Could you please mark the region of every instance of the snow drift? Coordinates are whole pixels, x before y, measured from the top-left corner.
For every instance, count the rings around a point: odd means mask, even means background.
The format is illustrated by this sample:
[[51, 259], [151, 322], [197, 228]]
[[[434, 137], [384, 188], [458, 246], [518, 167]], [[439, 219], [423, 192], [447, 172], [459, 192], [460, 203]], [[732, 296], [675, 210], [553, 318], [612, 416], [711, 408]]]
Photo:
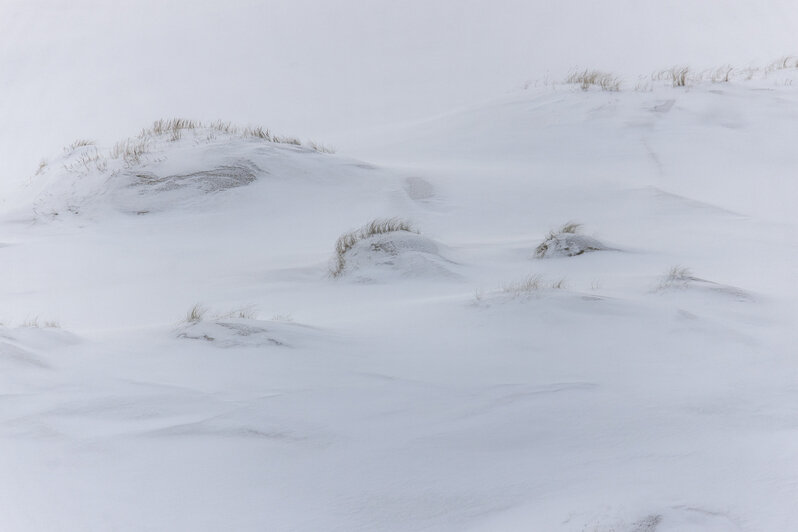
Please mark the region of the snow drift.
[[535, 251], [535, 256], [541, 258], [557, 256], [572, 257], [576, 256], [589, 252], [611, 249], [595, 238], [580, 233], [581, 224], [568, 223], [558, 230], [550, 232], [541, 244], [539, 244]]
[[138, 136], [121, 141], [110, 148], [104, 149], [87, 140], [79, 140], [64, 149], [65, 154], [49, 162], [43, 161], [28, 189], [34, 193], [33, 208], [38, 219], [51, 219], [66, 215], [97, 215], [104, 210], [140, 215], [178, 208], [195, 208], [207, 203], [215, 195], [234, 188], [243, 187], [267, 176], [277, 180], [295, 173], [288, 169], [294, 164], [302, 164], [303, 159], [313, 159], [305, 165], [311, 168], [326, 149], [316, 145], [304, 146], [297, 139], [276, 136], [261, 128], [239, 128], [228, 123], [218, 122], [206, 125], [185, 119], [157, 120], [152, 127], [142, 131]]
[[[0, 515], [7, 530], [162, 530], [541, 531], [793, 530], [798, 518], [798, 463], [795, 459], [796, 234], [794, 129], [798, 92], [776, 76], [764, 80], [738, 81], [610, 92], [570, 85], [532, 89], [387, 133], [360, 132], [380, 147], [366, 157], [392, 169], [265, 139], [168, 133], [142, 151], [134, 140], [119, 147], [120, 158], [96, 159], [91, 143], [76, 143], [68, 161], [52, 160], [33, 181], [42, 223], [30, 223], [30, 203], [13, 204], [27, 215], [1, 217], [0, 288], [4, 323], [39, 315], [56, 318], [64, 329], [0, 329], [0, 364], [5, 392], [0, 398], [0, 470], [10, 481], [0, 486]], [[552, 220], [585, 219], [629, 253], [594, 252], [563, 242], [578, 258], [529, 261]], [[375, 232], [345, 242], [340, 281], [330, 281], [327, 269], [331, 244], [347, 229], [395, 213], [424, 229]], [[216, 308], [254, 307], [298, 319], [295, 323], [236, 315], [200, 319], [175, 329], [175, 322], [194, 301]], [[673, 263], [701, 272], [701, 279], [682, 269], [661, 279]], [[757, 299], [738, 300], [741, 289]]]
[[341, 235], [336, 244], [336, 252], [330, 272], [333, 277], [351, 277], [361, 282], [402, 278], [425, 277], [451, 277], [455, 275], [451, 269], [452, 262], [442, 256], [439, 244], [421, 234], [408, 222], [396, 218], [392, 219], [377, 219], [357, 230]]

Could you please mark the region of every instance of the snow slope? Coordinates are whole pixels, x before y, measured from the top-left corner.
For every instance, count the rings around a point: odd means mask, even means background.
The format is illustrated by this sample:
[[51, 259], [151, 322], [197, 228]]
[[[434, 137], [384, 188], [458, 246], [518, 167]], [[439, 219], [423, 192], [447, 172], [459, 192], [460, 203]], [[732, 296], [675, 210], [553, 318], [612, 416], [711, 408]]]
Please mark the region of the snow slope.
[[640, 75], [681, 63], [700, 70], [731, 62], [735, 66], [762, 65], [785, 54], [797, 53], [794, 36], [798, 33], [798, 4], [790, 0], [713, 0], [701, 2], [690, 0], [625, 0], [541, 2], [522, 0], [409, 0], [399, 3], [389, 0], [291, 0], [113, 0], [4, 0], [0, 5], [0, 120], [7, 126], [0, 129], [0, 192], [27, 175], [41, 160], [75, 139], [87, 136], [111, 144], [157, 117], [182, 116], [268, 126], [280, 132], [328, 141], [348, 152], [359, 147], [347, 134], [390, 122], [423, 118], [501, 94], [530, 80], [563, 78], [573, 68], [604, 68], [634, 80]]
[[[64, 154], [19, 192], [2, 221], [3, 375], [0, 463], [4, 478], [0, 508], [4, 530], [340, 530], [789, 531], [796, 521], [798, 463], [796, 449], [796, 222], [790, 203], [798, 154], [790, 147], [797, 97], [784, 72], [778, 79], [611, 93], [566, 86], [521, 91], [494, 102], [372, 136], [361, 144], [381, 166], [294, 146], [232, 135], [209, 140], [206, 130], [187, 130], [179, 140], [160, 138], [138, 163], [109, 159], [103, 170], [74, 171], [77, 153]], [[351, 258], [369, 274], [329, 276], [336, 237], [377, 217], [400, 216], [414, 221], [424, 238], [366, 242]], [[610, 248], [572, 257], [534, 258], [538, 243], [569, 219]], [[456, 275], [406, 274], [417, 262], [367, 256], [388, 243], [438, 253]], [[207, 188], [214, 171], [227, 184], [231, 166], [250, 169], [236, 187]], [[187, 322], [180, 320], [197, 303], [206, 309]]]
[[[0, 530], [17, 531], [564, 531], [574, 532], [793, 531], [798, 518], [797, 213], [797, 68], [771, 68], [724, 83], [691, 80], [686, 88], [635, 76], [679, 62], [700, 69], [729, 61], [765, 65], [790, 49], [798, 16], [790, 2], [461, 2], [402, 5], [385, 2], [124, 2], [9, 1], [0, 6], [2, 88], [0, 146], [0, 370]], [[335, 277], [337, 238], [376, 219], [408, 219], [418, 231], [371, 235], [347, 251], [347, 267]], [[581, 223], [582, 242], [600, 242], [604, 249], [568, 256], [535, 257], [539, 244], [568, 222]], [[572, 67], [612, 68], [625, 80], [621, 92], [587, 91], [559, 82]], [[338, 154], [316, 152], [308, 144], [208, 125], [219, 117], [335, 143]], [[206, 126], [136, 136], [149, 119], [178, 114], [205, 120]], [[515, 90], [530, 73], [541, 80]]]

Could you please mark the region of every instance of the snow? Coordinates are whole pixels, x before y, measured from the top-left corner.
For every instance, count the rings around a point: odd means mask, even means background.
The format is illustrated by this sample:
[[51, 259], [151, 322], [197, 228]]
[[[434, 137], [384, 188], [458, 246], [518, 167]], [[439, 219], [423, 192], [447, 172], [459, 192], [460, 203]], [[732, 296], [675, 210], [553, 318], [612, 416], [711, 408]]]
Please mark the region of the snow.
[[[300, 3], [165, 4], [54, 1], [0, 5], [0, 27], [27, 24], [30, 32], [6, 33], [0, 63], [17, 74], [1, 84], [21, 105], [3, 104], [2, 211], [0, 212], [0, 528], [11, 531], [792, 531], [798, 521], [797, 69], [772, 69], [726, 83], [692, 80], [686, 88], [648, 79], [637, 88], [627, 80], [619, 93], [552, 82], [522, 85], [524, 53], [491, 64], [490, 58], [543, 37], [526, 35], [523, 5], [440, 2], [419, 22], [411, 10], [346, 1], [337, 8]], [[680, 52], [700, 67], [722, 54], [709, 44], [723, 42], [733, 61], [784, 51], [795, 7], [681, 3], [670, 10], [613, 0], [607, 6], [630, 10], [617, 33], [601, 47], [590, 37], [614, 35], [579, 18], [561, 37], [554, 29], [549, 61], [531, 70], [567, 65], [582, 51], [603, 69], [625, 64], [645, 74]], [[146, 150], [138, 157], [115, 156], [115, 142], [133, 139], [149, 120], [179, 114], [274, 127], [273, 134], [306, 134], [339, 148], [335, 154], [206, 126], [145, 136]], [[372, 220], [401, 217], [419, 231], [390, 231], [359, 240], [347, 253], [342, 275], [331, 275], [338, 238]], [[684, 18], [687, 31], [670, 53], [646, 41], [629, 53], [619, 36], [677, 34], [664, 22]], [[524, 10], [531, 26], [579, 13], [580, 4], [539, 5]], [[536, 249], [550, 235], [603, 250], [536, 257]], [[125, 50], [85, 95], [70, 84], [107, 64], [107, 55]], [[223, 26], [220, 34], [233, 40], [214, 49], [200, 29]], [[418, 22], [419, 39], [402, 50], [401, 30]], [[71, 51], [88, 60], [70, 69], [60, 63]], [[181, 76], [214, 71], [219, 76], [172, 84]], [[593, 20], [611, 20], [614, 10], [587, 9]], [[564, 223], [584, 223], [579, 234], [557, 234]], [[750, 40], [730, 36], [770, 34], [750, 51]], [[93, 143], [60, 151], [59, 146], [87, 137]], [[39, 66], [55, 77], [44, 83], [30, 69]], [[479, 28], [472, 43], [458, 51], [470, 29]], [[308, 21], [293, 37], [290, 21]], [[109, 86], [128, 89], [127, 104]]]
[[433, 241], [421, 235], [406, 231], [397, 231], [389, 233], [374, 235], [361, 240], [345, 253], [345, 267], [338, 275], [355, 279], [359, 282], [385, 281], [391, 278], [438, 277], [445, 278], [457, 275], [452, 270], [453, 263], [442, 256], [438, 245]]

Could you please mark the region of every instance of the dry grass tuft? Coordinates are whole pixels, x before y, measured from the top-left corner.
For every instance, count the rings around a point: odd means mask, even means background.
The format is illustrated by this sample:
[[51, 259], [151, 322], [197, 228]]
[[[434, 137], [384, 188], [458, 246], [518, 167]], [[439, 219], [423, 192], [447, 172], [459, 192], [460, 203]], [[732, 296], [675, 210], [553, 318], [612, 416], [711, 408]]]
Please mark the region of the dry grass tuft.
[[209, 128], [221, 133], [230, 134], [238, 134], [238, 128], [230, 122], [225, 122], [221, 120], [217, 120], [209, 124]]
[[621, 80], [613, 74], [596, 70], [585, 70], [580, 72], [575, 72], [569, 75], [566, 79], [566, 83], [580, 85], [581, 89], [586, 91], [592, 86], [596, 86], [600, 88], [604, 91], [611, 91], [616, 92], [620, 90]]
[[674, 67], [671, 71], [672, 82], [674, 87], [682, 87], [686, 86], [687, 78], [689, 71], [689, 67], [679, 67], [681, 68]]
[[787, 69], [798, 68], [798, 57], [790, 55], [783, 57], [771, 64], [768, 68], [770, 70], [783, 70]]
[[232, 318], [245, 319], [256, 319], [257, 313], [255, 307], [250, 305], [233, 310], [227, 313], [216, 316], [217, 319], [228, 319]]
[[44, 159], [42, 159], [39, 163], [37, 170], [36, 169], [35, 175], [39, 175], [42, 174], [48, 165], [48, 162]]
[[576, 234], [581, 230], [582, 224], [570, 221], [561, 226], [558, 230], [550, 230], [542, 243], [538, 245], [535, 251], [535, 256], [539, 258], [544, 257], [552, 242], [556, 239], [557, 235], [564, 234]]
[[[536, 274], [532, 274], [519, 281], [514, 282], [504, 285], [501, 289], [501, 294], [512, 298], [521, 297], [526, 297], [539, 294], [544, 290], [550, 289], [557, 290], [562, 290], [566, 289], [566, 281], [564, 278], [553, 282], [547, 282], [543, 280], [542, 276]], [[481, 301], [481, 294], [477, 301]]]
[[34, 317], [26, 320], [20, 325], [24, 328], [60, 328], [60, 324], [56, 321], [52, 320], [41, 322], [40, 323], [38, 315]]
[[335, 149], [336, 148], [315, 142], [311, 140], [306, 143], [310, 148], [317, 152], [327, 154], [335, 154]]
[[256, 138], [273, 142], [275, 141], [273, 137], [268, 129], [265, 130], [259, 126], [254, 128], [244, 128], [243, 136]]
[[679, 288], [686, 288], [690, 282], [696, 280], [692, 272], [689, 268], [683, 267], [679, 265], [675, 265], [669, 269], [669, 271], [662, 277], [658, 289]]
[[559, 233], [575, 234], [578, 233], [583, 224], [569, 221], [560, 228]]
[[301, 146], [302, 144], [300, 140], [294, 137], [284, 136], [272, 136], [272, 142], [292, 145]]
[[94, 169], [101, 172], [105, 172], [107, 170], [108, 164], [106, 157], [101, 154], [100, 151], [95, 148], [92, 150], [88, 150], [81, 153], [77, 158], [72, 160], [69, 164], [65, 164], [64, 168], [69, 171], [87, 174]]
[[710, 80], [714, 83], [728, 83], [731, 79], [732, 73], [735, 69], [730, 65], [725, 65], [709, 72], [709, 76]]
[[502, 287], [502, 292], [512, 296], [527, 295], [539, 291], [543, 286], [541, 275], [530, 275], [523, 279], [523, 280], [510, 283]]
[[685, 66], [675, 66], [669, 69], [662, 70], [652, 74], [652, 79], [657, 80], [670, 80], [673, 87], [686, 87], [688, 80], [688, 75], [690, 72], [689, 67]]
[[245, 138], [254, 138], [264, 140], [269, 142], [302, 146], [301, 141], [294, 137], [273, 135], [270, 130], [259, 126], [242, 128], [229, 122], [218, 120], [207, 124], [199, 121], [182, 118], [175, 118], [171, 119], [160, 119], [154, 122], [152, 127], [143, 129], [139, 135], [140, 140], [148, 137], [169, 135], [171, 141], [181, 140], [184, 130], [212, 130], [206, 136], [210, 141], [216, 137], [213, 133], [218, 133]]
[[72, 153], [77, 149], [82, 147], [91, 146], [95, 145], [95, 141], [86, 139], [77, 139], [68, 146], [63, 149], [67, 153]]
[[[233, 136], [250, 137], [258, 138], [273, 142], [277, 142], [268, 130], [261, 127], [253, 127], [241, 128], [229, 122], [218, 120], [207, 124], [200, 121], [183, 118], [173, 118], [171, 119], [162, 119], [156, 120], [150, 128], [145, 128], [139, 133], [138, 138], [143, 139], [168, 135], [171, 141], [176, 141], [181, 139], [184, 131], [195, 130], [208, 130]], [[215, 138], [215, 135], [208, 135], [209, 138]]]
[[140, 137], [137, 139], [129, 138], [114, 145], [110, 153], [111, 159], [123, 159], [127, 165], [131, 165], [140, 163], [142, 158], [149, 150], [150, 137]]
[[188, 119], [180, 118], [174, 118], [172, 119], [160, 119], [155, 121], [149, 130], [145, 129], [140, 136], [169, 134], [173, 135], [177, 132], [188, 129], [196, 129], [203, 126], [200, 122]]
[[666, 275], [666, 279], [670, 281], [676, 281], [689, 280], [693, 277], [691, 269], [677, 265], [671, 268]]
[[[126, 166], [141, 164], [145, 156], [154, 151], [159, 142], [166, 140], [173, 142], [181, 140], [187, 131], [194, 131], [194, 140], [203, 139], [210, 142], [216, 139], [218, 134], [244, 138], [252, 138], [274, 143], [298, 146], [304, 146], [297, 137], [273, 135], [270, 130], [259, 126], [241, 128], [231, 123], [219, 120], [209, 123], [183, 118], [157, 119], [150, 127], [142, 129], [137, 136], [120, 141], [109, 150], [100, 151], [93, 140], [79, 139], [63, 149], [69, 157], [78, 149], [77, 158], [73, 157], [65, 163], [65, 169], [70, 171], [87, 172], [94, 169], [104, 172], [109, 168], [107, 159], [122, 160]], [[307, 148], [323, 153], [334, 153], [335, 149], [310, 141]], [[47, 161], [41, 161], [35, 175], [41, 174], [47, 165]], [[88, 150], [79, 150], [87, 147], [93, 147]]]
[[330, 272], [332, 277], [337, 277], [342, 274], [346, 266], [345, 257], [346, 253], [350, 250], [360, 241], [375, 235], [401, 231], [419, 233], [408, 221], [396, 217], [384, 219], [376, 219], [359, 229], [344, 234], [339, 237], [336, 243], [335, 250], [335, 260]]
[[203, 306], [199, 304], [195, 304], [186, 314], [185, 322], [191, 324], [198, 323], [202, 321], [208, 310]]

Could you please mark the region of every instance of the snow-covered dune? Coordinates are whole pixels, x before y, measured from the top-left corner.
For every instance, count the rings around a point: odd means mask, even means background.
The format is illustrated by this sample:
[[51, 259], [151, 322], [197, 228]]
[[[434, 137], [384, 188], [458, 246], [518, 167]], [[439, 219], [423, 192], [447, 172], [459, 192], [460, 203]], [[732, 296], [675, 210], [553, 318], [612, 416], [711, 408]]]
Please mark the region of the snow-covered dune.
[[[796, 212], [798, 60], [786, 57], [796, 8], [786, 3], [607, 3], [439, 2], [420, 11], [383, 2], [200, 3], [48, 2], [0, 5], [0, 66], [15, 74], [3, 80], [0, 241], [0, 530], [27, 531], [572, 531], [576, 532], [793, 531], [798, 520], [797, 420], [798, 218]], [[564, 82], [568, 70], [595, 67], [614, 69], [620, 91]], [[691, 64], [683, 86], [656, 70], [680, 54]], [[733, 61], [760, 60], [721, 77], [719, 55]], [[274, 134], [284, 130], [335, 144], [338, 153], [310, 141]], [[176, 115], [196, 116], [202, 122], [147, 120]], [[35, 64], [53, 74], [46, 88]], [[85, 83], [91, 71], [105, 72], [95, 84]], [[539, 78], [520, 88], [530, 70]]]
[[27, 176], [42, 158], [86, 134], [101, 142], [114, 142], [156, 117], [185, 116], [206, 120], [226, 119], [243, 124], [266, 124], [274, 130], [332, 142], [342, 150], [358, 149], [348, 134], [392, 122], [424, 118], [501, 94], [530, 80], [560, 81], [571, 69], [603, 68], [632, 80], [658, 69], [684, 64], [698, 70], [730, 63], [741, 68], [765, 63], [796, 51], [795, 36], [798, 32], [798, 5], [791, 0], [657, 1], [624, 0], [545, 2], [518, 0], [412, 0], [399, 3], [388, 0], [339, 0], [330, 4], [315, 0], [227, 0], [114, 0], [5, 0], [0, 7], [0, 117], [6, 126], [0, 129], [0, 188]]
[[[784, 72], [766, 79], [610, 92], [564, 85], [521, 91], [499, 102], [381, 133], [361, 145], [387, 168], [289, 143], [198, 128], [153, 137], [141, 156], [113, 158], [114, 147], [78, 146], [54, 158], [34, 177], [5, 218], [0, 281], [5, 327], [0, 350], [7, 393], [0, 428], [0, 465], [8, 478], [0, 511], [8, 530], [266, 530], [790, 530], [795, 519], [794, 382], [796, 219], [788, 207], [797, 154], [780, 135], [791, 130], [795, 95]], [[336, 239], [352, 237], [336, 273]], [[390, 215], [408, 220], [374, 225], [356, 228]]]
[[[135, 136], [120, 141], [109, 147], [103, 147], [90, 140], [77, 140], [53, 158], [45, 158], [13, 204], [18, 208], [27, 209], [30, 200], [35, 219], [40, 222], [67, 217], [99, 221], [113, 213], [141, 216], [171, 211], [195, 213], [232, 201], [241, 204], [241, 199], [231, 199], [227, 191], [238, 192], [267, 210], [270, 202], [300, 201], [309, 209], [325, 208], [323, 204], [334, 204], [351, 194], [354, 204], [364, 204], [364, 194], [390, 188], [381, 182], [387, 178], [372, 166], [358, 161], [332, 156], [329, 149], [315, 144], [303, 145], [298, 139], [278, 136], [263, 128], [243, 128], [223, 122], [207, 124], [179, 118], [158, 121]], [[328, 195], [322, 201], [319, 194], [323, 191]], [[308, 189], [314, 189], [316, 193], [306, 194]]]

